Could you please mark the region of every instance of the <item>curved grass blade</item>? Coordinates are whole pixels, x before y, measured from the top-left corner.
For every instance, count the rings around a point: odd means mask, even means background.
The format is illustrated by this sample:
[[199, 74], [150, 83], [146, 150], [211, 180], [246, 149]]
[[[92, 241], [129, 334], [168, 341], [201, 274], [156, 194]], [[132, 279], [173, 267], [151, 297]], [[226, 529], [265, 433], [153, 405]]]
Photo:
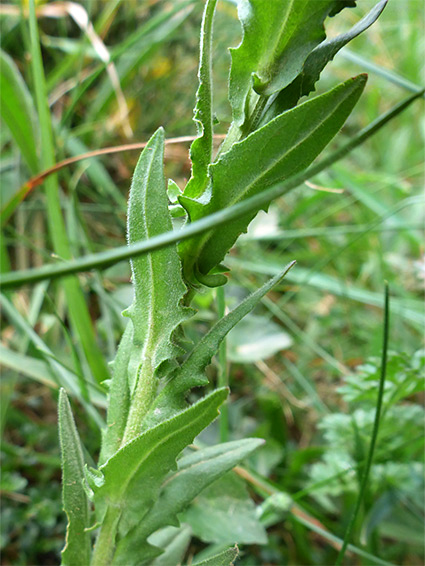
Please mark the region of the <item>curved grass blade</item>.
[[8, 273], [0, 276], [0, 284], [6, 289], [18, 287], [24, 284], [31, 283], [46, 279], [52, 279], [92, 269], [102, 269], [124, 260], [175, 244], [229, 222], [251, 211], [266, 206], [273, 200], [295, 188], [340, 160], [364, 142], [412, 104], [417, 99], [423, 97], [425, 89], [422, 89], [398, 104], [362, 130], [348, 142], [312, 167], [287, 180], [227, 209], [215, 213], [207, 217], [186, 226], [182, 230], [167, 232], [147, 241], [139, 242], [131, 246], [122, 246], [115, 249], [88, 255], [82, 258], [53, 265], [45, 265], [40, 268]]
[[74, 566], [90, 563], [91, 547], [90, 534], [84, 530], [90, 527], [90, 512], [89, 503], [83, 485], [85, 480], [84, 469], [84, 460], [82, 448], [69, 403], [64, 389], [60, 389], [59, 396], [58, 415], [62, 465], [63, 506], [68, 518], [65, 548], [62, 551], [62, 566]]

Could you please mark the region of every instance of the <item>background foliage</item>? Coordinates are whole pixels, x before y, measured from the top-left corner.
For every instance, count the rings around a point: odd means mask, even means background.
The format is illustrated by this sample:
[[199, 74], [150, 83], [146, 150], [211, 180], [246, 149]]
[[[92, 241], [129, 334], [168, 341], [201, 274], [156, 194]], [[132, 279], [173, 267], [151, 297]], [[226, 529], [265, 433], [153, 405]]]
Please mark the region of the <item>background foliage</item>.
[[[405, 565], [423, 564], [423, 432], [422, 383], [424, 356], [422, 348], [423, 314], [421, 299], [425, 274], [421, 233], [424, 129], [423, 106], [420, 101], [342, 162], [274, 204], [267, 217], [260, 215], [226, 262], [233, 271], [225, 293], [229, 309], [295, 257], [299, 264], [287, 275], [285, 293], [273, 293], [229, 335], [227, 352], [232, 401], [229, 407], [230, 441], [253, 435], [267, 440], [249, 462], [252, 481], [248, 484], [259, 506], [245, 510], [245, 516], [258, 515], [263, 528], [251, 531], [246, 523], [241, 564], [331, 564], [337, 552], [323, 531], [342, 538], [356, 495], [373, 419], [381, 341], [383, 279], [389, 280], [392, 293], [390, 356], [382, 427], [362, 513], [356, 525], [354, 541], [385, 561]], [[81, 29], [82, 16], [60, 11], [53, 17], [38, 15], [54, 139], [53, 162], [93, 149], [146, 140], [163, 123], [167, 137], [195, 134], [191, 113], [195, 96], [201, 3], [187, 0], [109, 1], [81, 2], [97, 36], [108, 48], [115, 71], [105, 69], [101, 44]], [[85, 405], [85, 376], [90, 372], [81, 353], [90, 337], [75, 332], [76, 325], [66, 315], [69, 293], [61, 279], [3, 295], [2, 397], [2, 549], [4, 564], [57, 564], [66, 524], [60, 502], [60, 470], [56, 418], [57, 384], [65, 381], [80, 399], [72, 405], [87, 451], [95, 454], [100, 445], [95, 412]], [[370, 70], [368, 89], [342, 132], [349, 136], [400, 100], [423, 80], [424, 18], [420, 0], [392, 0], [377, 23], [336, 58], [323, 76], [320, 92], [360, 71]], [[59, 190], [70, 255], [76, 256], [124, 244], [126, 196], [139, 151], [130, 151], [76, 163], [51, 180]], [[2, 125], [0, 173], [3, 205], [10, 202], [31, 175], [51, 164], [37, 157], [47, 118], [35, 112], [37, 84], [27, 18], [15, 4], [10, 11], [0, 8], [1, 45], [28, 86], [11, 93], [5, 86], [7, 63], [2, 64], [2, 114], [7, 111], [7, 99], [23, 91], [21, 133], [6, 120]], [[15, 209], [3, 228], [2, 269], [36, 267], [58, 251], [46, 228], [46, 195], [36, 186]], [[132, 301], [128, 267], [125, 262], [97, 274], [79, 277], [100, 352], [112, 360], [124, 324], [119, 312]], [[227, 101], [228, 45], [237, 45], [240, 32], [233, 2], [218, 4], [214, 50], [216, 133], [225, 133], [231, 119]], [[189, 557], [209, 543], [226, 544], [212, 528], [224, 520], [219, 495], [236, 492], [231, 475], [203, 493], [184, 518], [198, 538], [189, 549]], [[218, 318], [213, 289], [197, 298], [198, 315], [186, 330], [195, 341]], [[191, 174], [186, 143], [167, 147], [166, 174], [180, 183]], [[338, 33], [347, 29], [374, 4], [365, 0], [338, 18]], [[207, 444], [219, 438], [218, 424], [211, 426], [201, 439]], [[201, 521], [203, 508], [208, 508], [211, 518], [207, 529]], [[369, 562], [350, 554], [346, 560], [354, 564]], [[99, 390], [99, 408], [105, 403]], [[240, 481], [241, 500], [246, 488]]]

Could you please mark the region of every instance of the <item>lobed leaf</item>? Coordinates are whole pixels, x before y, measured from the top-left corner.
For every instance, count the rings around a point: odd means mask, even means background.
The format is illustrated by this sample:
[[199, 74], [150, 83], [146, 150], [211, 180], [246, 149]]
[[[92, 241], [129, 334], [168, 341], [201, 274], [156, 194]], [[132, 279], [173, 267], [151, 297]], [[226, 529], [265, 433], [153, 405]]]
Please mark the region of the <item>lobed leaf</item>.
[[91, 488], [93, 488], [96, 505], [106, 503], [121, 510], [121, 519], [119, 528], [121, 537], [142, 520], [157, 498], [160, 486], [166, 474], [176, 466], [175, 460], [179, 453], [207, 426], [217, 417], [219, 406], [224, 402], [228, 393], [227, 389], [218, 389], [181, 413], [142, 434], [124, 446], [103, 465], [99, 468], [98, 477], [91, 479]]
[[283, 279], [295, 262], [292, 262], [281, 272], [270, 280], [259, 289], [245, 299], [234, 309], [224, 317], [220, 319], [206, 335], [197, 344], [181, 367], [174, 371], [170, 381], [164, 387], [155, 401], [143, 424], [145, 428], [151, 426], [175, 414], [186, 406], [185, 393], [192, 388], [205, 385], [209, 382], [204, 371], [214, 355], [218, 352], [219, 345], [230, 330], [257, 305], [261, 298]]
[[387, 4], [388, 0], [381, 0], [355, 25], [348, 31], [333, 38], [324, 41], [314, 48], [307, 58], [299, 75], [286, 87], [281, 91], [265, 113], [261, 121], [262, 123], [266, 123], [286, 110], [295, 106], [300, 98], [315, 90], [315, 84], [319, 79], [321, 73], [327, 64], [333, 59], [340, 49], [371, 26], [378, 18]]
[[333, 15], [346, 6], [356, 4], [352, 1], [326, 0], [276, 0], [267, 3], [267, 10], [264, 10], [264, 0], [243, 0], [238, 3], [238, 13], [243, 29], [243, 40], [237, 49], [231, 49], [232, 62], [229, 86], [229, 98], [232, 108], [234, 121], [239, 127], [245, 122], [250, 93], [254, 94], [252, 88], [259, 94], [269, 96], [280, 91], [292, 82], [300, 72], [309, 53], [326, 38], [323, 22], [328, 15]]
[[186, 194], [191, 197], [196, 197], [202, 193], [208, 183], [208, 167], [212, 160], [213, 134], [212, 91], [211, 66], [212, 54], [212, 29], [214, 13], [217, 2], [217, 0], [207, 0], [205, 7], [202, 21], [201, 34], [200, 62], [198, 74], [199, 84], [196, 97], [197, 101], [194, 111], [194, 119], [197, 124], [198, 136], [191, 145], [190, 154], [192, 162], [192, 175], [185, 189]]
[[166, 525], [180, 526], [177, 514], [183, 511], [204, 489], [238, 464], [257, 448], [265, 442], [261, 439], [246, 439], [226, 443], [202, 449], [180, 459], [178, 463], [178, 470], [171, 475], [165, 480], [158, 498], [153, 506], [142, 522], [131, 531], [121, 540], [117, 547], [117, 556], [122, 556], [121, 560], [124, 565], [124, 557], [130, 557], [132, 550], [137, 545], [141, 545], [154, 532]]
[[91, 547], [90, 535], [86, 530], [90, 525], [90, 511], [89, 502], [83, 485], [85, 481], [83, 452], [77, 429], [72, 415], [71, 408], [64, 389], [61, 389], [59, 393], [58, 416], [60, 444], [61, 450], [62, 468], [63, 506], [68, 519], [65, 547], [62, 551], [62, 566], [79, 566], [90, 563]]
[[[192, 222], [210, 214], [231, 206], [259, 193], [270, 186], [291, 177], [308, 167], [338, 132], [351, 112], [365, 86], [367, 77], [362, 74], [341, 84], [329, 91], [282, 114], [240, 142], [236, 143], [213, 164], [209, 168], [211, 180], [210, 190], [197, 199], [190, 199], [183, 195], [178, 199], [188, 212]], [[196, 239], [191, 239], [180, 244], [180, 252], [183, 262], [185, 277], [189, 280], [194, 279], [197, 273], [205, 275], [221, 262], [240, 234], [246, 230], [248, 225], [259, 210], [255, 210], [222, 227], [208, 232]]]

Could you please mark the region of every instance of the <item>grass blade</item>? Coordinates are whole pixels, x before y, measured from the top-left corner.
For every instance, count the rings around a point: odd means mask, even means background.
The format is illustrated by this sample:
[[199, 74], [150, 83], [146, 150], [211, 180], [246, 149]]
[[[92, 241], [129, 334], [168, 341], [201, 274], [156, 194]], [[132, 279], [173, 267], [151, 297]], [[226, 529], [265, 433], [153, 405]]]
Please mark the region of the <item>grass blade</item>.
[[388, 283], [385, 284], [383, 343], [381, 363], [381, 372], [377, 400], [375, 417], [370, 445], [365, 467], [363, 472], [359, 494], [356, 502], [356, 506], [348, 524], [342, 547], [337, 558], [336, 566], [341, 566], [359, 512], [365, 495], [367, 484], [372, 463], [378, 434], [381, 416], [383, 401], [387, 362], [389, 327], [389, 290]]
[[334, 164], [363, 143], [386, 124], [407, 108], [415, 100], [423, 96], [425, 88], [400, 103], [388, 112], [384, 114], [360, 132], [350, 141], [321, 161], [316, 165], [286, 181], [229, 208], [214, 213], [205, 218], [186, 226], [180, 231], [168, 232], [147, 240], [128, 246], [122, 246], [112, 250], [88, 255], [83, 258], [54, 265], [49, 265], [36, 269], [28, 270], [7, 274], [1, 277], [0, 281], [4, 289], [19, 286], [26, 283], [31, 283], [45, 279], [51, 279], [92, 269], [100, 269], [130, 258], [172, 245], [240, 217], [249, 212], [267, 204]]
[[[84, 298], [77, 279], [71, 278], [64, 281], [64, 286], [67, 299], [69, 316], [76, 336], [80, 339], [84, 352], [93, 375], [99, 384], [110, 375], [95, 338], [92, 323]], [[37, 107], [40, 125], [41, 141], [41, 163], [44, 169], [50, 167], [55, 163], [53, 136], [47, 97], [44, 73], [39, 40], [34, 0], [29, 3], [29, 17], [31, 52], [31, 57]], [[49, 230], [56, 254], [63, 259], [70, 259], [71, 255], [65, 226], [61, 211], [59, 188], [56, 176], [47, 178], [45, 184]]]

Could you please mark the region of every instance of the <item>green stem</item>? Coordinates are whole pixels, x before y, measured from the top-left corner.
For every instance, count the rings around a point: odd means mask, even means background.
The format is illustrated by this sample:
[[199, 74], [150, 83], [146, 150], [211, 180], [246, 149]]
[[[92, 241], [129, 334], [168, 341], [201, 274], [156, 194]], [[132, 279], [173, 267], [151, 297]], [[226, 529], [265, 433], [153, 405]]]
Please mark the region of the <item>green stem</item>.
[[138, 436], [140, 433], [142, 422], [149, 410], [155, 397], [157, 388], [157, 379], [154, 374], [154, 370], [149, 362], [149, 359], [145, 359], [138, 371], [138, 375], [137, 382], [131, 402], [126, 426], [121, 446], [123, 446]]
[[375, 417], [370, 446], [366, 463], [362, 478], [359, 494], [357, 500], [355, 509], [350, 519], [345, 535], [342, 547], [337, 558], [336, 566], [341, 566], [351, 537], [354, 526], [362, 504], [366, 491], [367, 484], [372, 463], [378, 434], [383, 402], [385, 380], [386, 376], [389, 328], [389, 290], [387, 282], [385, 286], [384, 326], [383, 333], [383, 342], [381, 364], [381, 372], [377, 400]]
[[[218, 373], [218, 387], [227, 387], [229, 382], [228, 380], [227, 363], [227, 354], [226, 339], [224, 338], [221, 343], [219, 348], [218, 359], [219, 364]], [[229, 429], [228, 406], [225, 402], [220, 409], [220, 441], [223, 443], [228, 441], [229, 433]], [[220, 319], [225, 316], [225, 295], [224, 286], [217, 287], [216, 293], [218, 317]]]
[[90, 566], [111, 566], [115, 547], [115, 542], [118, 523], [121, 515], [121, 509], [114, 507], [108, 507], [97, 538]]

